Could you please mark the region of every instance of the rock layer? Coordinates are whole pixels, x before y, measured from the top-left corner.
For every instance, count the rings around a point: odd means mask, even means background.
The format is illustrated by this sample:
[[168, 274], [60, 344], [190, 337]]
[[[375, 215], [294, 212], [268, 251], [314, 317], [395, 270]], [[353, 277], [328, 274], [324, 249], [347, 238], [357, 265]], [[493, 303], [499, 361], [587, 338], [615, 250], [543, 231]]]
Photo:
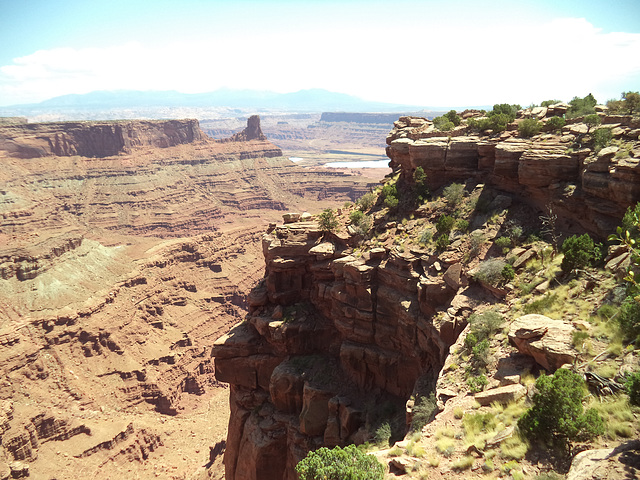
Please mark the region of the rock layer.
[[[432, 314], [438, 306], [449, 303], [462, 286], [459, 264], [449, 267], [456, 271], [447, 276], [453, 287], [432, 267], [436, 259], [418, 252], [389, 251], [381, 248], [359, 257], [350, 254], [349, 238], [324, 233], [312, 222], [285, 224], [264, 235], [263, 248], [266, 264], [265, 278], [248, 297], [250, 315], [247, 320], [216, 341], [213, 349], [217, 380], [230, 384], [231, 417], [225, 455], [226, 478], [295, 479], [294, 466], [312, 448], [364, 442], [371, 433], [367, 420], [372, 414], [372, 403], [403, 405], [418, 388], [417, 383], [433, 384], [448, 353], [448, 349], [465, 325], [466, 308], [461, 309], [459, 322], [454, 319], [459, 309], [450, 309], [453, 316], [434, 321]], [[264, 459], [277, 454], [283, 455], [277, 467], [267, 467]], [[430, 291], [447, 292], [431, 296]]]
[[[91, 124], [47, 124], [32, 129], [67, 141], [69, 156], [52, 156], [48, 141], [31, 153], [38, 156], [27, 159], [2, 154], [0, 176], [0, 365], [4, 374], [0, 392], [0, 436], [0, 456], [9, 461], [23, 461], [34, 478], [77, 478], [79, 473], [96, 478], [130, 477], [149, 478], [190, 477], [207, 459], [212, 423], [221, 423], [219, 419], [201, 422], [212, 398], [226, 393], [226, 387], [215, 380], [209, 345], [245, 315], [246, 294], [263, 273], [260, 238], [264, 228], [287, 208], [303, 211], [312, 203], [328, 206], [354, 199], [370, 188], [366, 179], [327, 169], [303, 169], [281, 156], [281, 150], [263, 138], [218, 142], [198, 137], [196, 122], [179, 122], [173, 135], [170, 122], [135, 122], [129, 145], [112, 156], [99, 158], [77, 155], [84, 135], [92, 135]], [[129, 122], [109, 123], [96, 130], [102, 136], [86, 154], [101, 153]], [[198, 412], [198, 426], [190, 416]], [[261, 129], [254, 119], [252, 132]]]
[[[618, 147], [605, 148], [596, 154], [588, 148], [579, 148], [586, 132], [586, 126], [579, 124], [568, 124], [560, 135], [542, 134], [529, 139], [518, 137], [513, 129], [498, 137], [472, 135], [467, 127], [460, 127], [451, 132], [438, 132], [426, 119], [414, 117], [400, 117], [387, 137], [387, 154], [391, 159], [391, 167], [400, 170], [409, 182], [417, 166], [422, 167], [427, 175], [427, 182], [432, 190], [454, 181], [475, 180], [516, 196], [544, 212], [552, 205], [554, 212], [592, 233], [605, 237], [614, 229], [628, 206], [640, 201], [640, 168], [637, 155], [616, 155]], [[602, 123], [613, 132], [615, 137], [635, 144], [633, 152], [639, 151], [638, 137], [640, 122], [632, 117], [620, 116], [602, 116]], [[576, 127], [585, 127], [584, 132]]]

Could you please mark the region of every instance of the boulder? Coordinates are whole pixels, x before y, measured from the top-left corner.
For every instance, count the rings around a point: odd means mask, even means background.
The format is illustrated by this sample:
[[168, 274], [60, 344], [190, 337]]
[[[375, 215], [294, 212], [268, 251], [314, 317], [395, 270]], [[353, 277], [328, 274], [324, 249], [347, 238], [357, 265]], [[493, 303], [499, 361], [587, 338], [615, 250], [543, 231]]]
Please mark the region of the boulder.
[[414, 463], [413, 461], [406, 457], [396, 457], [389, 462], [390, 466], [402, 472], [408, 473], [412, 471], [412, 467]]
[[521, 353], [533, 357], [537, 363], [549, 371], [554, 371], [565, 364], [574, 362], [578, 353], [571, 344], [572, 340], [572, 334], [575, 329], [571, 324], [537, 314], [529, 314], [517, 318], [511, 325], [508, 335], [509, 340]]
[[520, 254], [512, 266], [516, 269], [520, 268], [520, 267], [525, 265], [529, 260], [536, 257], [537, 256], [537, 252], [533, 249], [529, 249], [524, 252], [525, 253]]
[[271, 376], [269, 388], [271, 400], [277, 410], [286, 413], [291, 413], [298, 414], [302, 410], [304, 381], [303, 377], [295, 366], [287, 362], [283, 362], [274, 369]]
[[614, 448], [588, 450], [581, 452], [575, 456], [572, 462], [571, 467], [567, 475], [566, 480], [579, 480], [594, 479], [617, 478], [637, 478], [638, 466], [640, 458], [640, 440], [634, 440], [625, 443]]
[[333, 257], [335, 252], [335, 245], [329, 242], [324, 242], [309, 249], [309, 253], [315, 255], [319, 259], [327, 259]]
[[446, 284], [451, 288], [456, 291], [460, 288], [461, 284], [461, 280], [462, 266], [459, 262], [450, 266], [444, 274], [443, 278]]
[[490, 405], [495, 402], [505, 405], [513, 401], [516, 401], [523, 397], [527, 392], [527, 388], [520, 384], [513, 384], [495, 388], [476, 394], [474, 398], [480, 405], [485, 406]]
[[299, 222], [301, 218], [301, 214], [299, 213], [287, 213], [283, 214], [283, 220], [285, 224], [296, 223], [294, 222]]

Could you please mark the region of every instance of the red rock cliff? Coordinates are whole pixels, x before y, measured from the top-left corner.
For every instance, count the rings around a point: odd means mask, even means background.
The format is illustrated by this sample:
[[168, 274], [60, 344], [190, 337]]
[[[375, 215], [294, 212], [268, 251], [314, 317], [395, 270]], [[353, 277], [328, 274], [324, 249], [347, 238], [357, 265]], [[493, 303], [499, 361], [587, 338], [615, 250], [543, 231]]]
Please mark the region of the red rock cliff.
[[420, 381], [434, 381], [454, 340], [465, 325], [463, 318], [455, 319], [455, 312], [469, 309], [464, 293], [459, 296], [451, 317], [436, 322], [432, 316], [438, 306], [449, 305], [462, 285], [459, 264], [450, 266], [443, 277], [434, 268], [435, 259], [419, 251], [398, 252], [377, 248], [361, 256], [352, 255], [346, 238], [324, 235], [313, 222], [279, 226], [262, 238], [267, 270], [264, 280], [249, 296], [250, 316], [218, 341], [213, 348], [217, 379], [231, 384], [230, 395], [231, 416], [225, 456], [226, 479], [294, 480], [294, 466], [310, 450], [323, 445], [331, 446], [365, 442], [371, 433], [374, 404], [395, 405], [402, 409]]
[[93, 122], [68, 122], [21, 124], [0, 127], [0, 153], [19, 158], [31, 158], [51, 155], [64, 156], [106, 157], [128, 152], [141, 147], [156, 147], [163, 148], [206, 140], [206, 135], [201, 131], [197, 120], [191, 118], [185, 120]]
[[614, 139], [622, 141], [631, 148], [628, 154], [621, 155], [620, 147], [613, 145], [596, 153], [582, 144], [588, 127], [577, 120], [563, 128], [560, 134], [544, 134], [529, 138], [518, 137], [516, 124], [500, 136], [480, 136], [470, 133], [467, 128], [462, 127], [452, 132], [439, 132], [434, 130], [430, 121], [416, 117], [400, 117], [387, 138], [387, 154], [391, 159], [391, 168], [400, 169], [405, 179], [410, 180], [416, 167], [422, 167], [427, 175], [427, 181], [431, 188], [438, 188], [447, 183], [472, 179], [477, 182], [485, 182], [498, 189], [512, 194], [544, 211], [550, 203], [556, 213], [586, 230], [604, 237], [613, 231], [628, 206], [640, 201], [640, 145], [638, 138], [640, 131], [640, 120], [627, 116], [611, 116], [601, 115], [603, 127], [610, 128]]

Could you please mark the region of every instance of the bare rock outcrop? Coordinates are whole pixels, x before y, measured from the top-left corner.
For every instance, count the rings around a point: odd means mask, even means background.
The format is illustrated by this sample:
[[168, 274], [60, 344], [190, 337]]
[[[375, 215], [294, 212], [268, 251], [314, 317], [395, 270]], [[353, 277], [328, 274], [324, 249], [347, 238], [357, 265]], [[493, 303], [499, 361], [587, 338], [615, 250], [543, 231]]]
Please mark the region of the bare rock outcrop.
[[[434, 323], [431, 316], [436, 307], [433, 296], [423, 294], [431, 284], [442, 284], [442, 288], [452, 292], [436, 301], [449, 302], [462, 285], [460, 266], [451, 266], [446, 277], [427, 274], [434, 259], [419, 253], [379, 250], [359, 257], [352, 255], [346, 239], [322, 232], [314, 222], [297, 222], [278, 226], [262, 237], [266, 266], [265, 279], [249, 295], [249, 317], [217, 341], [213, 348], [217, 380], [230, 383], [231, 417], [225, 455], [226, 478], [293, 479], [295, 465], [312, 448], [365, 442], [368, 434], [366, 420], [374, 402], [395, 404], [403, 408], [419, 380], [434, 383], [448, 353], [448, 348], [458, 335], [446, 325]], [[267, 461], [277, 453], [287, 460], [277, 469]]]
[[247, 127], [239, 133], [233, 135], [229, 140], [233, 142], [248, 141], [255, 140], [259, 140], [263, 141], [266, 140], [266, 136], [262, 132], [260, 124], [260, 118], [257, 114], [249, 117], [247, 121]]
[[538, 314], [528, 314], [518, 318], [511, 323], [508, 335], [509, 341], [518, 348], [521, 353], [533, 357], [539, 365], [552, 372], [564, 365], [573, 363], [577, 357], [577, 352], [572, 345], [572, 334], [575, 330], [573, 325]]

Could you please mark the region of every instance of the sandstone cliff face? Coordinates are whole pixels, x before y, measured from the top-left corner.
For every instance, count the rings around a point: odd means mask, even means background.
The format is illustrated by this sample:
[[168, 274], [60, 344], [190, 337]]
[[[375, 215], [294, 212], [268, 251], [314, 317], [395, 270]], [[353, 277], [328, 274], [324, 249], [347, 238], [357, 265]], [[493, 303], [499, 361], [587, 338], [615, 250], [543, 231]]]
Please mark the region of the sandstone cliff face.
[[603, 237], [614, 229], [628, 206], [640, 200], [640, 146], [637, 142], [640, 131], [640, 121], [626, 116], [602, 116], [603, 125], [612, 129], [614, 138], [628, 142], [636, 142], [632, 155], [616, 155], [620, 148], [614, 146], [601, 150], [597, 155], [581, 145], [587, 127], [571, 124], [564, 127], [561, 135], [544, 134], [528, 139], [518, 137], [515, 130], [508, 131], [498, 137], [471, 135], [466, 127], [461, 127], [451, 132], [437, 132], [428, 120], [415, 117], [401, 117], [387, 137], [387, 154], [391, 159], [391, 168], [400, 169], [405, 179], [410, 179], [417, 166], [424, 168], [430, 188], [436, 189], [447, 183], [472, 179], [477, 182], [483, 182], [514, 195], [544, 211], [550, 203], [556, 212], [580, 225], [584, 229]]
[[361, 255], [353, 254], [344, 237], [323, 234], [314, 223], [299, 223], [277, 227], [262, 238], [267, 271], [264, 280], [248, 297], [250, 313], [246, 320], [217, 341], [213, 349], [217, 380], [231, 384], [230, 403], [232, 412], [225, 456], [226, 479], [295, 479], [294, 466], [311, 449], [324, 445], [332, 446], [365, 441], [371, 432], [372, 402], [394, 401], [402, 405], [416, 389], [416, 383], [434, 381], [448, 353], [448, 349], [465, 325], [464, 315], [470, 311], [462, 293], [450, 315], [435, 321], [432, 316], [436, 308], [449, 305], [463, 285], [459, 264], [453, 264], [440, 276], [434, 265], [436, 259], [419, 251], [398, 252], [379, 248]]
[[187, 120], [98, 122], [74, 122], [12, 125], [0, 127], [0, 153], [19, 158], [31, 158], [51, 155], [62, 156], [106, 157], [130, 152], [143, 147], [163, 148], [206, 140], [206, 136], [200, 130], [197, 119]]

